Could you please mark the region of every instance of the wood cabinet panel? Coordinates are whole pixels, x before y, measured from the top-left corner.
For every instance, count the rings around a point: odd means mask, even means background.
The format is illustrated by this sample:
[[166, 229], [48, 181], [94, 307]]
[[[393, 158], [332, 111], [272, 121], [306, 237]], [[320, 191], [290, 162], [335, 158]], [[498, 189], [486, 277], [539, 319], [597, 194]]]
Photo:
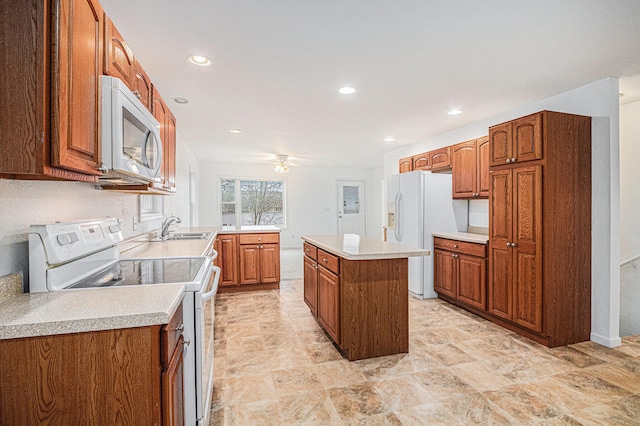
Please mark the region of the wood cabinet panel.
[[51, 84], [51, 111], [52, 117], [51, 162], [54, 166], [91, 175], [98, 175], [101, 164], [101, 87], [103, 40], [103, 11], [97, 0], [55, 0], [53, 10], [55, 24], [53, 30]]
[[305, 255], [304, 258], [304, 298], [305, 302], [310, 309], [314, 316], [317, 316], [317, 298], [318, 294], [317, 279], [317, 264], [313, 259]]
[[486, 310], [486, 278], [487, 274], [486, 267], [487, 262], [485, 258], [479, 258], [463, 254], [460, 254], [457, 260], [458, 283], [457, 294], [457, 298], [462, 301], [479, 309]]
[[458, 253], [463, 253], [479, 257], [486, 257], [486, 245], [484, 244], [467, 242], [436, 237], [434, 237], [434, 248], [440, 248], [451, 252]]
[[255, 284], [260, 282], [260, 262], [259, 255], [260, 257], [259, 246], [255, 245], [240, 245], [240, 255], [239, 259], [240, 263], [240, 284]]
[[417, 155], [412, 157], [412, 167], [411, 171], [420, 170], [429, 170], [431, 167], [431, 162], [430, 158], [429, 153], [422, 153], [424, 154]]
[[135, 59], [132, 51], [111, 20], [105, 14], [105, 26], [104, 70], [104, 74], [119, 78], [128, 86], [130, 90], [134, 91], [134, 67]]
[[331, 254], [320, 249], [318, 249], [318, 264], [322, 266], [335, 273], [339, 273], [339, 261], [338, 257]]
[[513, 320], [513, 285], [512, 287], [513, 270], [512, 253], [510, 247], [502, 246], [491, 241], [490, 243], [488, 293], [488, 312], [499, 317], [509, 320]]
[[340, 307], [339, 280], [338, 276], [324, 267], [320, 266], [317, 277], [318, 292], [317, 311], [318, 319], [326, 331], [337, 344], [340, 345]]
[[183, 358], [184, 354], [183, 345], [183, 337], [181, 337], [170, 361], [162, 375], [162, 410], [163, 424], [179, 426], [184, 424], [184, 379]]
[[476, 142], [473, 140], [454, 145], [452, 149], [452, 163], [453, 161], [452, 171], [453, 199], [465, 198], [472, 198], [476, 197], [477, 189], [477, 176], [478, 178], [477, 165]]
[[317, 260], [317, 248], [314, 246], [304, 241], [303, 246], [303, 251], [305, 255], [314, 260]]
[[513, 222], [513, 215], [512, 174], [511, 170], [502, 170], [498, 171], [492, 171], [490, 179], [491, 185], [489, 209], [489, 239], [491, 243], [499, 246], [503, 246], [511, 240]]
[[169, 110], [166, 119], [165, 138], [163, 141], [163, 152], [164, 174], [164, 189], [174, 193], [176, 189], [176, 120], [174, 115]]
[[237, 284], [239, 283], [238, 274], [239, 263], [238, 244], [237, 235], [231, 234], [222, 234], [217, 237], [219, 242], [219, 259], [221, 271], [221, 276], [219, 282], [219, 286], [225, 286]]
[[279, 234], [275, 233], [259, 233], [255, 234], [239, 234], [239, 240], [240, 244], [270, 244], [279, 243]]
[[7, 425], [40, 424], [44, 422], [75, 425], [86, 424], [162, 424], [160, 342], [160, 326], [134, 328], [5, 340], [0, 340], [0, 365], [13, 367], [0, 369], [0, 424]]
[[412, 171], [413, 169], [413, 162], [412, 157], [406, 157], [408, 158], [403, 158], [399, 160], [399, 173], [403, 173]]
[[264, 283], [278, 283], [280, 279], [279, 266], [280, 268], [280, 253], [279, 244], [263, 244], [260, 249], [260, 280]]
[[510, 159], [512, 158], [512, 127], [510, 122], [495, 126], [490, 129], [489, 136], [490, 145], [489, 149], [490, 155], [490, 166], [496, 166], [510, 163]]
[[513, 146], [512, 151], [516, 162], [521, 162], [542, 159], [543, 152], [542, 143], [542, 114], [538, 113], [512, 121], [512, 128]]
[[447, 146], [447, 147], [440, 148], [429, 152], [429, 156], [430, 168], [432, 172], [442, 171], [451, 169], [452, 165], [451, 160], [451, 147]]
[[134, 94], [138, 97], [144, 106], [150, 111], [152, 111], [152, 84], [150, 79], [140, 63], [135, 59], [133, 69], [134, 70], [133, 75], [134, 80], [133, 85], [133, 90]]
[[457, 277], [456, 260], [451, 252], [438, 249], [434, 249], [434, 288], [436, 292], [445, 294], [452, 297], [456, 297], [456, 289]]
[[489, 176], [489, 136], [477, 139], [477, 159], [478, 163], [477, 168], [478, 173], [477, 184], [478, 185], [477, 190], [480, 198], [488, 198], [490, 185]]

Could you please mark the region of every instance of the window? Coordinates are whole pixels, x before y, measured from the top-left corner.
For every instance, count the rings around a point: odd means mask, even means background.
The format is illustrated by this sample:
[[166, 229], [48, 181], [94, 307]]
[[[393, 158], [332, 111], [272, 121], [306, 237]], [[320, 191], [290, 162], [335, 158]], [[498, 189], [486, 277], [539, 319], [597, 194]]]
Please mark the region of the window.
[[268, 180], [221, 179], [221, 214], [223, 226], [270, 225], [285, 227], [285, 186], [283, 180], [274, 181]]

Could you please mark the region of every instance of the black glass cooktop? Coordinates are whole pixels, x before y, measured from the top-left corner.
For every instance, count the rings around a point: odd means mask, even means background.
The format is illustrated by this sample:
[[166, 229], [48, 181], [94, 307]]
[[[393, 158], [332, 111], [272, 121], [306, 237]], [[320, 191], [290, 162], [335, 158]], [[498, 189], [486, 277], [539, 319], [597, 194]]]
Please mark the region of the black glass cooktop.
[[101, 271], [73, 284], [68, 288], [90, 288], [101, 287], [177, 283], [190, 283], [194, 281], [206, 258], [173, 258], [166, 259], [122, 260]]

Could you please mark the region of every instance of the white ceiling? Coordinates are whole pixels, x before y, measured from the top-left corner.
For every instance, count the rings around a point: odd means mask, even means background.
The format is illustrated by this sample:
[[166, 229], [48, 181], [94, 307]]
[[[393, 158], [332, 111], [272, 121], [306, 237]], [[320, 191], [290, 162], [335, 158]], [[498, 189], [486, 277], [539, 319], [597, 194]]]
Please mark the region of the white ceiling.
[[[267, 0], [101, 0], [103, 6], [133, 50], [178, 119], [178, 132], [201, 160], [258, 163], [275, 162], [275, 154], [287, 154], [298, 165], [332, 165], [371, 168], [381, 166], [385, 152], [508, 110], [607, 77], [623, 77], [640, 73], [640, 0]], [[621, 81], [624, 103], [640, 97], [640, 79], [636, 77]], [[187, 56], [193, 53], [210, 56], [214, 65], [205, 68], [189, 64]], [[336, 91], [344, 85], [353, 85], [358, 93], [345, 96]], [[186, 97], [191, 101], [187, 106], [171, 102], [172, 97]], [[446, 112], [455, 107], [465, 111], [461, 116], [449, 117]], [[395, 144], [382, 141], [388, 135], [396, 138]], [[240, 135], [229, 134], [231, 128], [243, 129]]]

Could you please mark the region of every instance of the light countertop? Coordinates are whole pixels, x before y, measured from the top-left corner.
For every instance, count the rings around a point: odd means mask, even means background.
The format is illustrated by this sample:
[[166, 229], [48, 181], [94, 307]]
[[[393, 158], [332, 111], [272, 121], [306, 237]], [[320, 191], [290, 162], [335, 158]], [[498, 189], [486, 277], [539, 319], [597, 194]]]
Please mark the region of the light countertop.
[[271, 233], [275, 232], [280, 233], [281, 229], [275, 226], [267, 225], [260, 226], [257, 225], [253, 226], [225, 226], [217, 228], [219, 234], [249, 233]]
[[167, 324], [183, 299], [184, 285], [161, 285], [135, 286], [63, 291], [46, 293], [29, 293], [16, 295], [0, 303], [0, 339], [7, 339], [94, 331]]
[[209, 233], [212, 235], [207, 239], [166, 240], [164, 241], [151, 241], [150, 236], [145, 236], [132, 240], [126, 241], [119, 245], [120, 249], [120, 257], [123, 259], [148, 258], [183, 257], [190, 257], [203, 256], [207, 255], [208, 250], [216, 236], [219, 228], [213, 227], [183, 227], [175, 229], [175, 233]]
[[488, 235], [482, 234], [462, 232], [450, 232], [448, 233], [433, 233], [432, 235], [435, 237], [467, 242], [483, 244], [488, 244], [489, 239]]
[[330, 253], [348, 260], [365, 260], [388, 259], [414, 257], [430, 255], [430, 251], [411, 247], [404, 246], [375, 239], [367, 238], [352, 234], [345, 235], [325, 235], [303, 236], [302, 239]]

